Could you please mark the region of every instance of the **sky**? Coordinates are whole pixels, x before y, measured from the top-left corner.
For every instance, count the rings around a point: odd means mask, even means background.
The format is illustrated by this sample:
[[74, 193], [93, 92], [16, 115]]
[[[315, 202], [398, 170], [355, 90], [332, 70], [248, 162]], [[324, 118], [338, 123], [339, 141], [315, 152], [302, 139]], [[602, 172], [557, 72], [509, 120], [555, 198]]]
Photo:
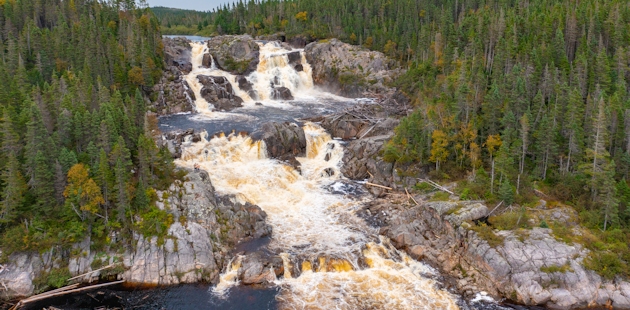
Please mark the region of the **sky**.
[[174, 8], [187, 9], [195, 10], [200, 11], [208, 11], [213, 9], [221, 5], [227, 3], [231, 3], [235, 0], [179, 0], [175, 1], [171, 0], [146, 0], [150, 7], [159, 6]]

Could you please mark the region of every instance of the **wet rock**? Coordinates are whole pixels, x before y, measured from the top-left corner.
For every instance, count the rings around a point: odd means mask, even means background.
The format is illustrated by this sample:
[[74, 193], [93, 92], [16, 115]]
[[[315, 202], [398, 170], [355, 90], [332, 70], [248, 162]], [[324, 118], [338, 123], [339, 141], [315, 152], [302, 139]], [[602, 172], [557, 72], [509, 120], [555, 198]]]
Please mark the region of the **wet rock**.
[[321, 86], [331, 92], [348, 97], [363, 97], [366, 92], [383, 93], [389, 89], [386, 85], [399, 75], [402, 71], [396, 68], [395, 61], [388, 58], [382, 53], [344, 43], [336, 39], [325, 42], [314, 42], [307, 45], [304, 49], [305, 56], [312, 69], [313, 79], [315, 85]]
[[239, 277], [243, 284], [247, 285], [256, 284], [260, 284], [270, 282], [276, 279], [276, 275], [274, 271], [270, 268], [269, 262], [262, 260], [264, 260], [259, 253], [253, 253], [255, 254], [248, 255], [243, 259], [241, 269], [239, 269]]
[[207, 44], [209, 52], [213, 57], [218, 68], [236, 75], [247, 75], [255, 70], [259, 61], [259, 47], [252, 37], [248, 35], [233, 36], [229, 35], [213, 37]]
[[258, 106], [262, 106], [264, 105], [260, 102], [255, 102], [255, 105]]
[[273, 122], [263, 124], [260, 129], [253, 133], [252, 132], [252, 137], [257, 140], [264, 140], [267, 147], [269, 157], [285, 160], [295, 159], [296, 156], [304, 156], [306, 151], [306, 138], [303, 129], [296, 124], [287, 122], [283, 123], [277, 123]]
[[294, 48], [303, 48], [308, 44], [314, 41], [314, 40], [315, 39], [308, 35], [299, 35], [292, 37], [287, 40], [287, 43]]
[[303, 69], [303, 65], [302, 64], [298, 64], [294, 66], [294, 70], [296, 70], [297, 72], [301, 72], [305, 69]]
[[333, 168], [327, 168], [323, 170], [325, 171], [324, 172], [328, 177], [336, 175], [335, 174], [335, 172]]
[[212, 104], [214, 105], [216, 110], [223, 111], [230, 111], [236, 108], [242, 107], [242, 99], [239, 98], [241, 97], [234, 97], [236, 98], [231, 100], [229, 99], [220, 99]]
[[235, 108], [242, 107], [243, 99], [235, 95], [232, 85], [225, 77], [219, 76], [198, 75], [197, 78], [203, 86], [200, 92], [201, 96], [207, 101], [215, 106], [216, 109], [221, 110], [229, 111]]
[[243, 76], [238, 76], [236, 79], [239, 89], [246, 92], [250, 97], [253, 100], [258, 100], [259, 96], [257, 91], [253, 89], [253, 84]]
[[210, 53], [206, 53], [203, 55], [202, 62], [202, 66], [206, 68], [211, 68], [213, 63], [213, 59], [211, 54]]
[[242, 91], [249, 91], [253, 89], [253, 85], [246, 77], [242, 76], [237, 76], [236, 79], [237, 82], [239, 87]]
[[289, 64], [294, 66], [301, 63], [302, 57], [300, 52], [299, 51], [295, 51], [287, 54], [289, 62]]
[[289, 89], [285, 87], [274, 87], [271, 92], [271, 99], [276, 100], [294, 100], [294, 98]]

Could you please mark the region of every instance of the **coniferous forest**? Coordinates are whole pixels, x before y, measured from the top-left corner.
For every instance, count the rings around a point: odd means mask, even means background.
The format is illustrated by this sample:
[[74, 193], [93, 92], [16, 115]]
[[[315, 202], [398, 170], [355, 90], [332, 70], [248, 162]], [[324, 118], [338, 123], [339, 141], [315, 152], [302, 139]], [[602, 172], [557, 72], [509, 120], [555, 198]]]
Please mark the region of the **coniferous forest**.
[[[628, 243], [630, 227], [630, 189], [628, 182], [630, 167], [630, 6], [627, 1], [576, 0], [447, 0], [443, 1], [387, 0], [304, 0], [286, 1], [265, 1], [236, 2], [208, 13], [185, 11], [175, 13], [158, 7], [155, 11], [163, 29], [188, 28], [194, 33], [263, 35], [283, 32], [288, 39], [299, 36], [314, 40], [336, 37], [350, 43], [381, 51], [398, 62], [408, 71], [393, 84], [413, 101], [415, 111], [403, 119], [383, 154], [386, 160], [396, 163], [401, 171], [428, 172], [431, 177], [445, 182], [458, 180], [462, 198], [522, 205], [508, 227], [526, 226], [526, 208], [537, 203], [540, 195], [559, 204], [567, 203], [579, 211], [581, 223], [594, 233], [579, 238], [597, 255], [591, 261], [592, 267], [611, 274], [628, 272], [626, 262], [630, 262]], [[546, 223], [561, 235], [571, 234], [565, 228]]]
[[[157, 148], [152, 136], [156, 127], [156, 118], [148, 118], [142, 89], [151, 85], [162, 75], [163, 49], [158, 22], [148, 8], [137, 6], [134, 1], [52, 0], [0, 0], [0, 206], [0, 241], [4, 257], [14, 251], [47, 250], [54, 246], [66, 246], [90, 236], [96, 246], [108, 244], [115, 238], [130, 236], [132, 230], [150, 233], [156, 229], [149, 217], [158, 218], [167, 216], [154, 207], [149, 207], [157, 189], [168, 187], [172, 181], [173, 167], [169, 152]], [[136, 217], [148, 218], [139, 224]]]

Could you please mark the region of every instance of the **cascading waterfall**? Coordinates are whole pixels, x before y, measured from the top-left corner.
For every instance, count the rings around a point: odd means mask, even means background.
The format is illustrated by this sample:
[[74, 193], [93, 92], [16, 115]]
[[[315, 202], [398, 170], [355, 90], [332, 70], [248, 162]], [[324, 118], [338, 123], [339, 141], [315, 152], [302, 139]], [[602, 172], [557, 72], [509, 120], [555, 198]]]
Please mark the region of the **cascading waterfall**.
[[[235, 94], [244, 101], [243, 106], [254, 107], [256, 101], [262, 101], [269, 105], [278, 105], [278, 103], [270, 101], [272, 90], [272, 82], [274, 87], [287, 87], [295, 97], [307, 93], [313, 88], [313, 81], [311, 75], [311, 68], [306, 60], [302, 50], [289, 51], [283, 48], [276, 42], [270, 42], [266, 43], [258, 42], [260, 48], [259, 63], [257, 69], [246, 77], [258, 95], [258, 98], [252, 98], [247, 92], [240, 89], [235, 75], [217, 68], [215, 61], [212, 59], [210, 69], [202, 66], [204, 55], [208, 53], [208, 46], [202, 42], [191, 42], [192, 52], [192, 71], [184, 77], [186, 81], [195, 95], [195, 108], [197, 112], [212, 117], [212, 111], [214, 107], [201, 96], [203, 86], [197, 78], [198, 75], [220, 76], [226, 78], [231, 84]], [[290, 52], [298, 52], [299, 54], [302, 71], [298, 72], [290, 65], [289, 56]]]
[[[363, 202], [355, 198], [334, 194], [327, 189], [340, 184], [343, 146], [316, 124], [308, 123], [303, 126], [307, 144], [305, 157], [297, 158], [301, 165], [301, 173], [289, 166], [268, 157], [265, 141], [256, 141], [244, 134], [220, 134], [211, 138], [205, 133], [201, 135], [201, 141], [195, 143], [186, 138], [182, 146], [182, 156], [175, 162], [180, 166], [191, 168], [197, 165], [208, 173], [217, 193], [224, 195], [232, 195], [240, 202], [256, 204], [268, 214], [267, 221], [273, 228], [273, 236], [268, 248], [282, 258], [282, 266], [271, 266], [284, 269], [283, 276], [277, 279], [272, 269], [267, 272], [268, 280], [277, 284], [281, 289], [278, 298], [283, 309], [458, 309], [455, 297], [443, 290], [436, 288], [436, 282], [430, 278], [435, 271], [394, 248], [386, 237], [381, 236], [354, 214]], [[295, 97], [309, 97], [313, 87], [311, 69], [301, 50], [288, 51], [277, 42], [260, 43], [260, 56], [257, 70], [245, 77], [265, 105], [283, 107], [282, 102], [270, 100], [272, 87], [287, 87]], [[230, 113], [212, 112], [214, 107], [201, 96], [202, 86], [197, 75], [222, 76], [230, 82], [235, 94], [244, 100], [244, 107], [255, 107], [255, 101], [244, 91], [240, 89], [235, 76], [217, 68], [213, 59], [210, 68], [202, 67], [203, 59], [208, 49], [204, 43], [192, 43], [192, 70], [185, 78], [196, 97], [196, 111], [216, 119]], [[236, 256], [231, 260], [220, 278], [220, 283], [212, 289], [216, 295], [223, 296], [231, 286], [238, 285], [238, 272], [244, 257]], [[297, 71], [296, 62], [302, 67]]]
[[[304, 127], [307, 143], [307, 157], [297, 158], [301, 164], [302, 174], [276, 160], [268, 158], [264, 141], [255, 141], [244, 135], [220, 135], [209, 140], [204, 136], [200, 142], [184, 144], [181, 160], [176, 161], [178, 165], [191, 168], [197, 163], [209, 173], [211, 181], [219, 193], [233, 195], [242, 202], [246, 201], [260, 206], [268, 215], [268, 222], [273, 226], [273, 236], [269, 248], [281, 254], [284, 264], [284, 277], [275, 281], [282, 289], [278, 297], [284, 309], [457, 309], [455, 298], [447, 292], [436, 288], [435, 281], [425, 276], [435, 274], [432, 269], [396, 250], [385, 237], [376, 235], [352, 213], [360, 206], [361, 201], [330, 193], [324, 187], [339, 180], [344, 147], [316, 124], [307, 123]], [[234, 275], [238, 269], [234, 262], [241, 262], [239, 257], [233, 261], [221, 278], [221, 282], [214, 290], [218, 295], [237, 282]], [[300, 268], [292, 269], [293, 264]], [[292, 275], [292, 270], [299, 271]]]

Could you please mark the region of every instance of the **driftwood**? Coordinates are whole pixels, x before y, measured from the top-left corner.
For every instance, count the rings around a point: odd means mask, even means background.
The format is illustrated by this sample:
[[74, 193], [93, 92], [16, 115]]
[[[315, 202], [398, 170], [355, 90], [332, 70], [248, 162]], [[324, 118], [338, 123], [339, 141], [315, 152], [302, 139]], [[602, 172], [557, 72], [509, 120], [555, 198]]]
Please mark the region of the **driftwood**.
[[125, 282], [125, 280], [118, 281], [100, 284], [80, 288], [72, 289], [68, 289], [68, 287], [72, 287], [73, 285], [62, 288], [60, 288], [64, 290], [53, 293], [49, 292], [37, 295], [24, 299], [20, 301], [9, 310], [15, 310], [19, 309], [23, 306], [28, 303], [45, 299], [64, 295], [69, 294], [76, 293], [93, 289], [118, 284]]
[[424, 182], [432, 186], [437, 189], [448, 193], [452, 195], [454, 195], [454, 193], [446, 188], [433, 181], [429, 179], [418, 179], [419, 181]]
[[411, 199], [416, 205], [420, 205], [419, 204], [408, 191], [406, 187], [405, 190], [405, 191], [409, 199]]
[[498, 208], [503, 204], [503, 201], [499, 202], [499, 204], [489, 212], [486, 216], [487, 217], [488, 217]]
[[94, 273], [102, 270], [110, 268], [118, 264], [119, 263], [116, 263], [94, 270], [91, 271], [74, 277], [68, 279], [67, 281], [71, 281]]
[[391, 187], [388, 187], [381, 185], [368, 182], [366, 182], [366, 184], [372, 186], [381, 188], [389, 190], [393, 190], [392, 189]]

